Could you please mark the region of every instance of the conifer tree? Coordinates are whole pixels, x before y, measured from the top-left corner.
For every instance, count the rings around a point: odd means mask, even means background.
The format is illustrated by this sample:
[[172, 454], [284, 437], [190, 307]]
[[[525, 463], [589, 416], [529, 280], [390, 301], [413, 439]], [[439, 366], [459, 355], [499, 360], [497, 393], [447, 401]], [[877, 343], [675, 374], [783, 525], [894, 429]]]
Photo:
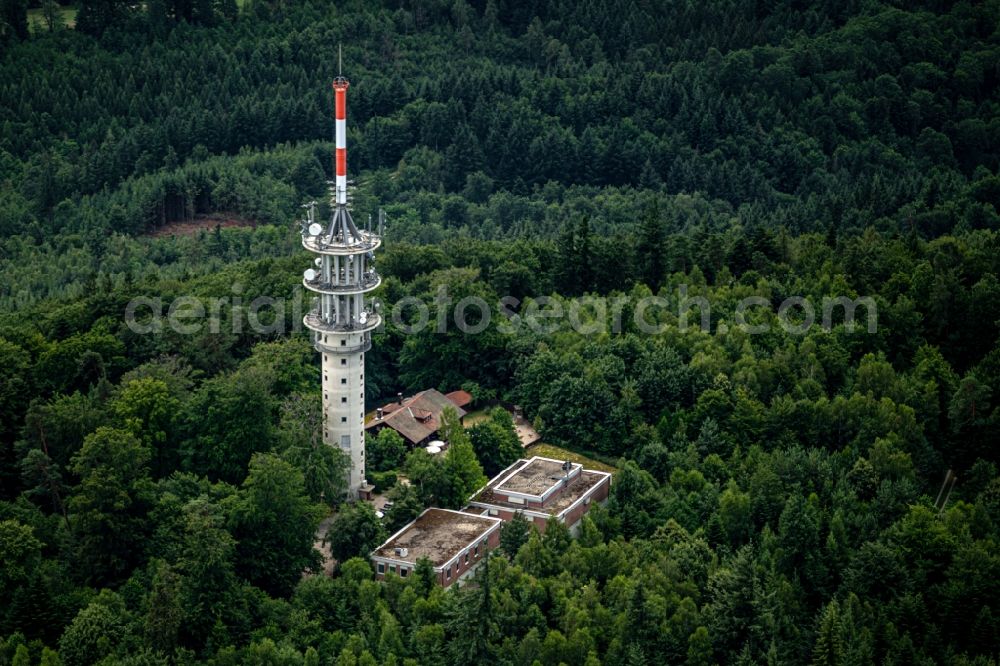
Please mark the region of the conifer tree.
[[823, 610], [813, 651], [812, 666], [840, 666], [843, 662], [844, 649], [843, 640], [843, 628], [841, 622], [839, 604], [833, 599]]

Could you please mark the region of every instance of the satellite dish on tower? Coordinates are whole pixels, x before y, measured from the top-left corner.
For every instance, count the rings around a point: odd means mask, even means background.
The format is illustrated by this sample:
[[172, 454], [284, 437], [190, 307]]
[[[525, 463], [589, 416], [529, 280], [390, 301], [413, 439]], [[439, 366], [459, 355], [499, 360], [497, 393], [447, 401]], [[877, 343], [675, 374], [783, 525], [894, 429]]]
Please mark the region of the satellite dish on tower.
[[313, 236], [319, 236], [322, 231], [322, 226], [317, 223], [312, 223], [309, 227], [309, 234]]
[[317, 275], [316, 271], [310, 268], [304, 271], [304, 276], [306, 280], [311, 282], [316, 279]]
[[314, 260], [314, 264], [318, 267], [320, 267], [322, 264], [322, 259], [318, 257]]

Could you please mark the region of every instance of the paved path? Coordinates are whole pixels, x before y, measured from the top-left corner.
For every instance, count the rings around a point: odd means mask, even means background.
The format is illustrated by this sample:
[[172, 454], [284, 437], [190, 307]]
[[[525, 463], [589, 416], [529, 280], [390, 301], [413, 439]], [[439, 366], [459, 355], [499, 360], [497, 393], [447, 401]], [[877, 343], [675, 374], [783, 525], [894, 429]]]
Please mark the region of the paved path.
[[337, 561], [333, 558], [329, 547], [325, 540], [327, 534], [332, 523], [334, 516], [332, 515], [323, 519], [317, 529], [314, 546], [322, 555], [321, 571], [328, 576], [332, 575], [336, 567]]
[[515, 430], [523, 448], [525, 448], [535, 443], [540, 440], [540, 436], [530, 423], [522, 417], [515, 419]]

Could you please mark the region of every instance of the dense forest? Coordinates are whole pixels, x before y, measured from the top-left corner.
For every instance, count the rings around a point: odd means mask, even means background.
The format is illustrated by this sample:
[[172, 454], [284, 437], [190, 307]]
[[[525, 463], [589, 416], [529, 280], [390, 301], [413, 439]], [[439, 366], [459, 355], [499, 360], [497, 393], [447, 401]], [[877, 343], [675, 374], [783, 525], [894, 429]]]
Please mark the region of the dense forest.
[[[875, 1], [411, 0], [341, 2], [248, 0], [81, 0], [76, 6], [0, 1], [0, 664], [339, 664], [542, 664], [909, 664], [996, 665], [1000, 659], [1000, 345], [1000, 2]], [[319, 361], [292, 308], [271, 311], [270, 327], [238, 327], [257, 296], [301, 300], [300, 204], [323, 197], [332, 167], [332, 79], [340, 45], [350, 88], [348, 137], [355, 217], [387, 211], [386, 243], [377, 255], [383, 305], [419, 298], [437, 321], [441, 294], [483, 297], [498, 324], [477, 335], [387, 324], [366, 356], [369, 408], [400, 392], [465, 387], [483, 404], [520, 405], [547, 442], [616, 467], [610, 500], [588, 514], [576, 539], [554, 522], [541, 535], [516, 520], [504, 526], [500, 547], [469, 585], [441, 590], [429, 571], [376, 583], [366, 554], [391, 532], [430, 505], [459, 507], [476, 485], [520, 455], [502, 408], [468, 430], [446, 423], [451, 452], [438, 461], [383, 434], [368, 443], [371, 477], [391, 488], [395, 506], [381, 521], [365, 503], [342, 504], [344, 459], [320, 441]], [[130, 300], [227, 299], [219, 327], [142, 335], [124, 321]], [[872, 298], [878, 330], [837, 319], [797, 335], [778, 326], [777, 305], [788, 298]], [[521, 315], [543, 299], [557, 308], [583, 297], [617, 299], [625, 309], [622, 327], [525, 326]], [[707, 327], [682, 328], [676, 306], [647, 315], [664, 326], [650, 335], [631, 316], [640, 299], [657, 294], [675, 304], [681, 292], [711, 304]], [[775, 306], [754, 313], [769, 331], [753, 335], [733, 324], [748, 296]], [[336, 571], [324, 575], [313, 536], [328, 515]], [[950, 495], [939, 493], [947, 469], [958, 475]], [[209, 214], [242, 221], [232, 228], [205, 222]], [[505, 295], [519, 301], [513, 315], [498, 305]], [[176, 232], [179, 223], [202, 223], [194, 235]]]

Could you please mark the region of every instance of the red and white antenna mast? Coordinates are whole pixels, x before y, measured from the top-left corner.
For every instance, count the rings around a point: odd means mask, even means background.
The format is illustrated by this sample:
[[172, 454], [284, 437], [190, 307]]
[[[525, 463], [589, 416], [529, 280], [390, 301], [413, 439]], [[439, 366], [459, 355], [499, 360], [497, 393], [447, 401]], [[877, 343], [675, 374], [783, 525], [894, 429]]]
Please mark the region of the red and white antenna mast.
[[342, 53], [338, 47], [338, 75], [332, 83], [335, 99], [336, 151], [335, 157], [336, 173], [335, 187], [336, 191], [336, 204], [346, 206], [347, 178], [346, 166], [347, 162], [346, 135], [346, 94], [350, 82], [342, 76]]

